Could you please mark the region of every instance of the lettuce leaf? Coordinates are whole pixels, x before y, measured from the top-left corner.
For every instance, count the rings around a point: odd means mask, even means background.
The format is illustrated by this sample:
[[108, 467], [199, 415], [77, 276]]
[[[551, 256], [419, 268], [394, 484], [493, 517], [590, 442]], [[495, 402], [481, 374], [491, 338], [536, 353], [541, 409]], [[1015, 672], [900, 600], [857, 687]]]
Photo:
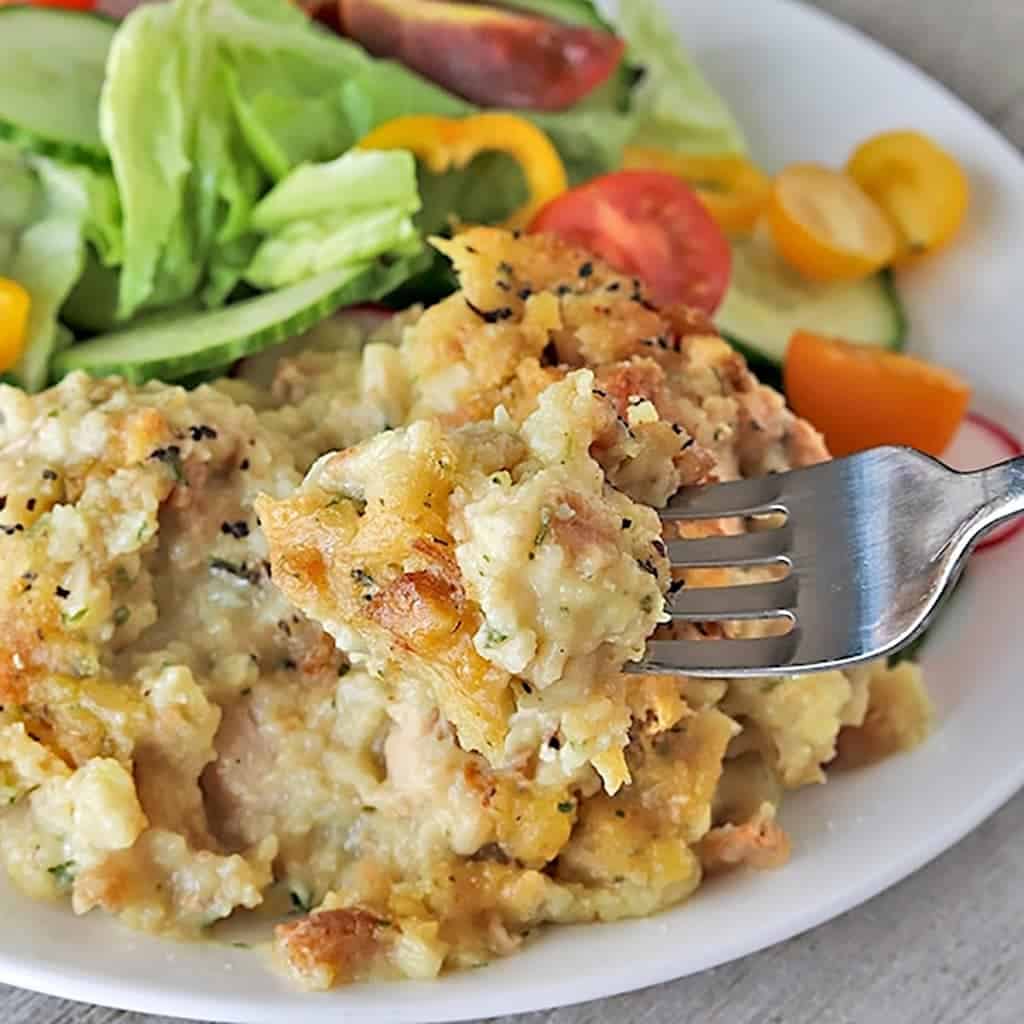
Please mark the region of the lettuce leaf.
[[741, 129], [727, 106], [709, 84], [679, 41], [678, 36], [656, 0], [618, 0], [617, 23], [629, 46], [628, 59], [644, 71], [633, 91], [630, 107], [636, 123], [630, 143], [686, 152], [716, 154], [746, 154], [747, 148]]
[[39, 183], [26, 157], [12, 144], [0, 142], [0, 267], [8, 266], [13, 257], [20, 232], [33, 220], [40, 196]]
[[[182, 69], [183, 51], [177, 31], [177, 6], [154, 5], [137, 8], [116, 32], [110, 51], [100, 104], [100, 131], [112, 162], [124, 219], [124, 253], [120, 284], [119, 315], [125, 319], [153, 300], [160, 263], [168, 251], [179, 248], [184, 215], [184, 194], [191, 163], [187, 150], [191, 112], [187, 107]], [[171, 238], [178, 232], [177, 245]]]
[[265, 235], [244, 274], [246, 282], [261, 288], [277, 288], [323, 272], [365, 262], [385, 253], [394, 256], [410, 255], [424, 248], [412, 218], [420, 206], [414, 158], [406, 151], [372, 152], [353, 151], [329, 163], [300, 166], [279, 184], [254, 208], [250, 226]]
[[46, 385], [51, 356], [67, 338], [67, 332], [58, 322], [58, 312], [82, 273], [85, 254], [85, 226], [90, 210], [90, 171], [72, 168], [42, 157], [28, 158], [28, 165], [35, 177], [37, 190], [30, 221], [24, 223], [15, 237], [12, 231], [6, 247], [6, 260], [0, 263], [0, 274], [18, 282], [28, 291], [31, 301], [25, 346], [19, 361], [5, 377], [27, 390], [36, 391]]
[[[465, 116], [476, 108], [396, 63], [374, 59], [355, 44], [325, 32], [286, 0], [175, 0], [172, 4], [141, 7], [128, 16], [114, 39], [101, 99], [100, 128], [110, 153], [119, 199], [116, 222], [121, 234], [91, 230], [90, 237], [104, 266], [123, 261], [116, 317], [123, 322], [143, 312], [173, 306], [198, 293], [208, 306], [224, 303], [240, 280], [270, 286], [339, 256], [343, 243], [365, 248], [379, 232], [406, 247], [405, 207], [386, 224], [376, 213], [358, 228], [330, 210], [329, 223], [315, 229], [307, 215], [296, 226], [276, 225], [273, 239], [249, 220], [269, 182], [283, 182], [304, 165], [327, 165], [380, 123], [407, 113]], [[433, 183], [421, 174], [425, 201], [420, 226], [435, 231], [456, 218], [496, 222], [523, 200], [522, 174], [512, 160], [487, 154], [469, 168]], [[607, 102], [560, 114], [526, 114], [552, 137], [575, 184], [618, 166], [632, 123], [610, 95]], [[593, 11], [587, 0], [558, 0], [566, 10]]]

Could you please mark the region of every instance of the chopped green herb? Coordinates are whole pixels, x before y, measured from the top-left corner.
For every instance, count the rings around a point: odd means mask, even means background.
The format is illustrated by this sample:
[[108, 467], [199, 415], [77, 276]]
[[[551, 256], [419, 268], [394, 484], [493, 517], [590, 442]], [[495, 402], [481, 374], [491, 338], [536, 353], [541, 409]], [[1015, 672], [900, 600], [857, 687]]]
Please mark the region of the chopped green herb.
[[77, 870], [76, 864], [73, 860], [69, 860], [53, 866], [47, 869], [49, 874], [53, 877], [58, 886], [62, 888], [67, 888], [71, 886], [76, 876]]
[[550, 509], [545, 508], [541, 510], [540, 519], [540, 525], [534, 537], [533, 546], [538, 547], [543, 544], [549, 533], [551, 520], [551, 513]]
[[8, 799], [8, 804], [12, 805], [28, 798], [33, 793], [40, 788], [39, 783], [31, 786], [27, 789], [20, 793], [15, 793]]
[[328, 508], [335, 507], [343, 503], [348, 503], [353, 506], [358, 516], [362, 517], [365, 513], [367, 502], [364, 498], [340, 494], [332, 497], [326, 507]]
[[87, 606], [83, 606], [73, 613], [62, 613], [62, 621], [66, 624], [73, 624], [78, 622], [86, 615], [88, 610]]
[[291, 903], [294, 909], [299, 912], [307, 913], [312, 909], [313, 901], [312, 895], [309, 891], [304, 889], [300, 891], [293, 887], [290, 891], [290, 897]]
[[562, 801], [557, 806], [558, 811], [562, 813], [572, 813], [575, 808], [575, 801]]
[[489, 625], [485, 627], [484, 646], [489, 648], [499, 646], [506, 643], [510, 636], [494, 629]]
[[641, 598], [640, 605], [641, 611], [646, 614], [652, 613], [654, 609], [654, 598], [653, 594], [646, 594]]
[[238, 949], [245, 949], [247, 950], [252, 948], [250, 944], [245, 942], [235, 941], [231, 943], [231, 947]]
[[176, 481], [180, 483], [185, 481], [181, 458], [181, 450], [179, 445], [168, 445], [170, 446], [157, 448], [150, 454], [149, 458], [167, 465]]
[[120, 606], [114, 611], [113, 618], [115, 626], [120, 626], [125, 624], [129, 619], [131, 615], [131, 612], [129, 608], [125, 606]]

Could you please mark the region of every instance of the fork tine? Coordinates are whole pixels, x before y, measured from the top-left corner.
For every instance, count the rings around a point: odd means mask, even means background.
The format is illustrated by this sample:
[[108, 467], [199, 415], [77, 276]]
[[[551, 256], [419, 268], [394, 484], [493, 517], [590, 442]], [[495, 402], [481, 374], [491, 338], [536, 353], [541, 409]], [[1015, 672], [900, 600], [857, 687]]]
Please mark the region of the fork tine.
[[667, 522], [690, 519], [718, 518], [774, 511], [784, 512], [785, 508], [779, 501], [783, 486], [782, 475], [778, 474], [755, 479], [737, 481], [698, 487], [690, 487], [681, 489], [658, 514]]
[[799, 640], [797, 628], [783, 636], [749, 639], [726, 639], [649, 641], [644, 662], [627, 664], [625, 671], [640, 674], [684, 674], [714, 678], [767, 674], [763, 666], [776, 666], [783, 671], [795, 653]]
[[783, 561], [791, 546], [792, 538], [792, 527], [788, 523], [779, 528], [751, 533], [707, 537], [698, 539], [669, 541], [667, 546], [669, 558], [673, 567], [688, 568], [752, 565]]
[[671, 598], [668, 609], [673, 621], [693, 621], [772, 618], [793, 618], [792, 611], [796, 604], [798, 583], [792, 575], [780, 581], [721, 587], [700, 587], [684, 589]]

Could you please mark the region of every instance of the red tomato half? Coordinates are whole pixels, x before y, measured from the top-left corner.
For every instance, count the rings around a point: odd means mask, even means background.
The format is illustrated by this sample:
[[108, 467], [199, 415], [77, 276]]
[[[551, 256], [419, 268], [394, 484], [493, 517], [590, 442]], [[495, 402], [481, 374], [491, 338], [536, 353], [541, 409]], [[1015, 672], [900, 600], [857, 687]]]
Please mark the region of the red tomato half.
[[720, 303], [728, 284], [732, 262], [729, 243], [694, 191], [678, 177], [668, 173], [638, 170], [617, 172], [597, 178], [554, 199], [540, 211], [529, 228], [532, 233], [551, 233], [593, 252], [621, 272], [635, 275], [647, 286], [653, 299], [662, 304], [683, 303], [711, 314]]

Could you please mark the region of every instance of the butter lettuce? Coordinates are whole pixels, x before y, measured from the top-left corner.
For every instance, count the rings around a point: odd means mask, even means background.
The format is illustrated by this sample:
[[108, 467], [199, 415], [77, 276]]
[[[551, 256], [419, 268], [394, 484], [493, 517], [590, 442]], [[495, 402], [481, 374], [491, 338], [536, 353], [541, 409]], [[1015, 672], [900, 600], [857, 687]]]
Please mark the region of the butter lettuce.
[[29, 390], [37, 390], [46, 384], [50, 359], [59, 346], [67, 340], [67, 331], [58, 323], [58, 312], [83, 271], [85, 251], [85, 224], [90, 214], [90, 171], [70, 168], [43, 157], [16, 157], [0, 155], [0, 174], [5, 182], [0, 199], [0, 206], [5, 212], [0, 224], [0, 275], [16, 281], [26, 289], [31, 299], [26, 341], [21, 357], [4, 378]]
[[266, 195], [252, 212], [251, 228], [264, 235], [244, 275], [247, 282], [259, 288], [278, 288], [326, 271], [370, 261], [385, 252], [393, 256], [413, 255], [424, 248], [412, 218], [420, 206], [413, 155], [404, 151], [374, 152], [353, 151], [332, 162], [299, 167]]
[[709, 84], [680, 42], [677, 34], [656, 0], [618, 0], [616, 22], [628, 45], [628, 60], [643, 71], [632, 92], [630, 108], [635, 124], [630, 143], [686, 152], [712, 154], [746, 154], [747, 146], [742, 131], [727, 105]]

